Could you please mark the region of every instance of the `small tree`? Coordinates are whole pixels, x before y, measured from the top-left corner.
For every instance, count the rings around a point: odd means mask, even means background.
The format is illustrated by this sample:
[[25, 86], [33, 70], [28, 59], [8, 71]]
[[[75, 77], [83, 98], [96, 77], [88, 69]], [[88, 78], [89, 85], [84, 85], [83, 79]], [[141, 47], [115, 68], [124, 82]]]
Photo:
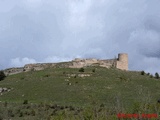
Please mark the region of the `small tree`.
[[145, 72], [143, 71], [141, 71], [141, 75], [145, 75]]
[[79, 71], [80, 72], [84, 72], [84, 68], [80, 68]]
[[156, 71], [155, 76], [156, 77], [154, 78], [159, 79], [159, 75]]
[[28, 100], [24, 100], [23, 104], [28, 104]]
[[0, 71], [0, 81], [4, 79], [6, 76], [3, 71]]
[[148, 76], [150, 76], [150, 73], [147, 73]]

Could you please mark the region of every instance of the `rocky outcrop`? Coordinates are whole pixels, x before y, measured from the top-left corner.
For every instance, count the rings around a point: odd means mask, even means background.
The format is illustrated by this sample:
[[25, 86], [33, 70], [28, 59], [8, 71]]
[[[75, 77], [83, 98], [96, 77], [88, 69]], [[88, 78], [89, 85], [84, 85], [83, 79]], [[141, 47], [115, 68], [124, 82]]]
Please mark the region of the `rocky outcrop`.
[[0, 87], [0, 92], [2, 96], [3, 94], [3, 93], [8, 92], [12, 89], [10, 88], [2, 87], [4, 88]]
[[70, 77], [76, 77], [74, 76], [81, 77], [88, 77], [92, 75], [90, 74], [84, 73], [80, 73], [78, 74], [68, 74], [65, 76]]

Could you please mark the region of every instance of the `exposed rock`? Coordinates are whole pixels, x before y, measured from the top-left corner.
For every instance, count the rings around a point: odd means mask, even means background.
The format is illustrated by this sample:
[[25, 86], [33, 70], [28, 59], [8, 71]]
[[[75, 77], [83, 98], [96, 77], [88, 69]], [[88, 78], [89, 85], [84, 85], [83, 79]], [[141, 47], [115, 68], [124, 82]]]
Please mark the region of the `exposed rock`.
[[71, 83], [68, 83], [68, 85], [71, 85]]
[[83, 73], [85, 74], [67, 74], [68, 77], [74, 77], [76, 76], [81, 77], [87, 77], [91, 76], [91, 74], [87, 74]]
[[8, 89], [7, 88], [3, 88], [3, 90], [5, 93]]
[[91, 76], [91, 74], [78, 74], [78, 77], [87, 77]]
[[65, 81], [70, 81], [67, 79], [65, 79]]
[[3, 87], [5, 88], [0, 88], [0, 93], [12, 91], [11, 90], [10, 88]]
[[7, 92], [10, 92], [11, 90], [12, 89], [8, 89]]

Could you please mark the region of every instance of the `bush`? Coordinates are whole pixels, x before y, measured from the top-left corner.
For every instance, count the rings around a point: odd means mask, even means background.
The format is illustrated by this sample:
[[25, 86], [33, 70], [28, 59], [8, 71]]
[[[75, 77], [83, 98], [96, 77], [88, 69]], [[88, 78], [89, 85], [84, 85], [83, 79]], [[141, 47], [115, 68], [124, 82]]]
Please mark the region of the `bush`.
[[63, 73], [64, 74], [66, 74], [65, 70]]
[[155, 76], [156, 77], [154, 78], [159, 79], [159, 75], [156, 71]]
[[28, 100], [24, 100], [23, 104], [28, 104]]
[[95, 69], [93, 69], [92, 72], [95, 72]]
[[3, 71], [0, 71], [0, 81], [4, 79], [6, 76]]
[[80, 68], [79, 71], [80, 72], [84, 72], [84, 68]]
[[145, 72], [143, 71], [141, 71], [141, 75], [145, 75]]
[[74, 78], [77, 78], [77, 75], [75, 75]]
[[51, 76], [47, 74], [45, 75], [44, 76], [44, 77], [48, 77]]

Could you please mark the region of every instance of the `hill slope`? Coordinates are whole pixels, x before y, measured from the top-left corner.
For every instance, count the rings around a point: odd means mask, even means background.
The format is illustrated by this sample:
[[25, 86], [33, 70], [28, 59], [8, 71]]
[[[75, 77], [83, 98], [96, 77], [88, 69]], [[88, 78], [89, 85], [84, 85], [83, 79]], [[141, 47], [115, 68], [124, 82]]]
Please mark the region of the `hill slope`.
[[86, 107], [100, 105], [104, 105], [111, 108], [114, 106], [120, 106], [129, 109], [136, 103], [146, 103], [152, 104], [156, 103], [160, 96], [160, 81], [154, 78], [150, 78], [150, 76], [145, 75], [141, 75], [140, 72], [123, 71], [116, 69], [109, 69], [98, 67], [89, 67], [84, 69], [84, 72], [79, 72], [79, 69], [63, 68], [50, 68], [40, 71], [31, 71], [9, 76], [4, 80], [0, 82], [0, 88], [4, 87], [12, 89], [8, 92], [3, 92], [3, 95], [0, 96], [0, 101], [4, 102], [13, 103], [21, 103], [25, 100], [29, 101], [29, 103], [45, 103], [52, 104], [52, 103], [60, 105], [70, 105], [78, 107]]

